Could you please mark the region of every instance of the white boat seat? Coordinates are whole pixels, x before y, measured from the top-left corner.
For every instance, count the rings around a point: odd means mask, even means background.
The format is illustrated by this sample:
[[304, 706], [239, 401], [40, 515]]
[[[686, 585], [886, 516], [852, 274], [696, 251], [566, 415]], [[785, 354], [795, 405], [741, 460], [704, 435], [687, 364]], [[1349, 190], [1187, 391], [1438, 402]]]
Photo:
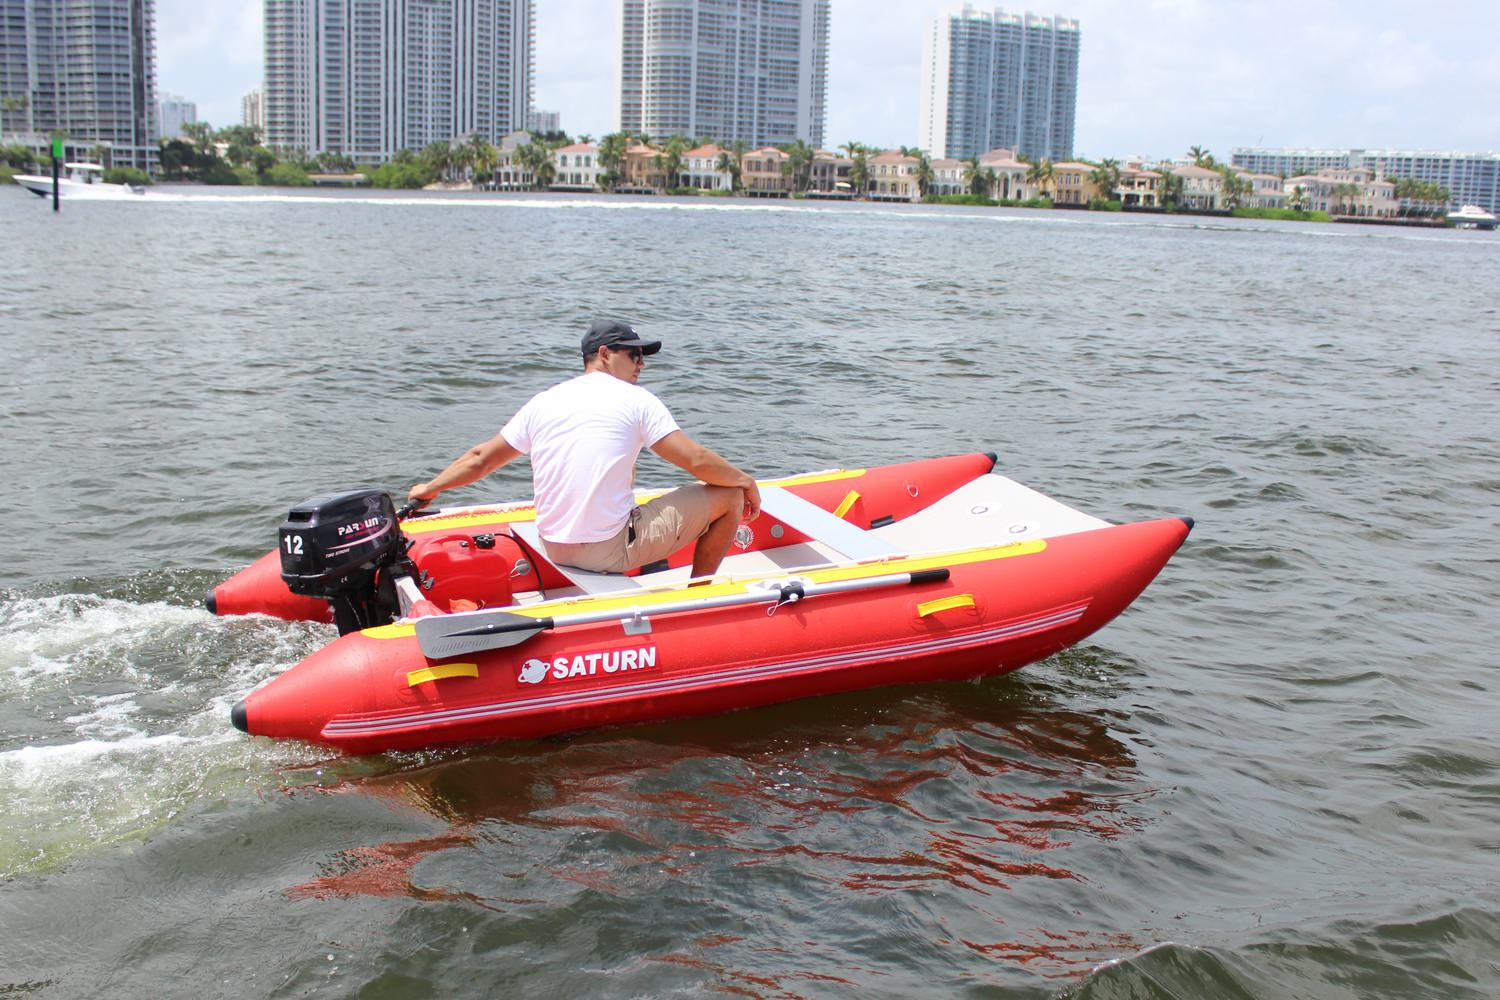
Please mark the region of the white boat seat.
[[[638, 578], [619, 574], [588, 571], [573, 567], [556, 564], [549, 559], [552, 564], [578, 588], [588, 594], [603, 594], [636, 589], [641, 586]], [[534, 521], [511, 522], [510, 528], [513, 534], [526, 544], [538, 556], [546, 557], [546, 551]]]
[[861, 528], [780, 487], [763, 485], [760, 489], [762, 504], [762, 512], [844, 556], [855, 561], [875, 559], [902, 553], [904, 550], [886, 539]]

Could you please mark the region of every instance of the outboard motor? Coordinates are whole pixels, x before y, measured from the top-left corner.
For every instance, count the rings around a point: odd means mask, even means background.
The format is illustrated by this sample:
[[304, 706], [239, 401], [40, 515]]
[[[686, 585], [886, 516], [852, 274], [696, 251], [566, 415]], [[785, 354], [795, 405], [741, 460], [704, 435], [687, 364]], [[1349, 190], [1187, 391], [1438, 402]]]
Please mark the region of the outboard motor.
[[293, 593], [329, 600], [340, 635], [394, 621], [398, 608], [394, 576], [415, 571], [405, 556], [409, 543], [399, 529], [397, 512], [388, 493], [369, 488], [334, 495], [313, 497], [293, 507], [278, 532], [282, 579]]

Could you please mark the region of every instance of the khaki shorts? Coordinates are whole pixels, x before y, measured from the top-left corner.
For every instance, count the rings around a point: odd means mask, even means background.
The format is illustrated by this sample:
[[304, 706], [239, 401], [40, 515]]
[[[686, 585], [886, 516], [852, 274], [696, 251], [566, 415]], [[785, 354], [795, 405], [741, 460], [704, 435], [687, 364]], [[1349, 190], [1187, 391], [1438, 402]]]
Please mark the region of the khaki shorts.
[[711, 505], [707, 486], [693, 485], [679, 488], [632, 510], [627, 524], [612, 538], [590, 543], [569, 543], [543, 542], [548, 557], [558, 564], [596, 572], [622, 573], [630, 569], [663, 559], [702, 536], [711, 522]]

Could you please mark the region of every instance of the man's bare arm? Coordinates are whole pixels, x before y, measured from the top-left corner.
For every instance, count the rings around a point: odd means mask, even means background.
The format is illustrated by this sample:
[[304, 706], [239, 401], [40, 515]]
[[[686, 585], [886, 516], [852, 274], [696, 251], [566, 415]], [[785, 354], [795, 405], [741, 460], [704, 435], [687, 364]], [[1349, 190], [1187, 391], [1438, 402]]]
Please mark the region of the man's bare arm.
[[658, 456], [686, 471], [708, 485], [741, 488], [745, 495], [744, 520], [754, 520], [760, 512], [761, 500], [757, 484], [753, 478], [713, 451], [695, 441], [679, 429], [658, 441], [650, 447]]
[[431, 480], [413, 485], [408, 494], [408, 500], [431, 500], [443, 491], [471, 484], [519, 457], [521, 453], [498, 434], [491, 439], [476, 445], [457, 458], [444, 470]]

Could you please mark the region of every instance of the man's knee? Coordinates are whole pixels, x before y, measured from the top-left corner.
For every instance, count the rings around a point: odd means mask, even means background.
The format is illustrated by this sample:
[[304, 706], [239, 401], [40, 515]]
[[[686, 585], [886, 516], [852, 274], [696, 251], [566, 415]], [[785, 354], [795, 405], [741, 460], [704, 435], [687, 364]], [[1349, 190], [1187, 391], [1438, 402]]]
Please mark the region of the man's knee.
[[734, 487], [715, 486], [709, 487], [712, 503], [713, 521], [725, 516], [733, 516], [737, 521], [743, 511], [744, 497], [744, 491]]

